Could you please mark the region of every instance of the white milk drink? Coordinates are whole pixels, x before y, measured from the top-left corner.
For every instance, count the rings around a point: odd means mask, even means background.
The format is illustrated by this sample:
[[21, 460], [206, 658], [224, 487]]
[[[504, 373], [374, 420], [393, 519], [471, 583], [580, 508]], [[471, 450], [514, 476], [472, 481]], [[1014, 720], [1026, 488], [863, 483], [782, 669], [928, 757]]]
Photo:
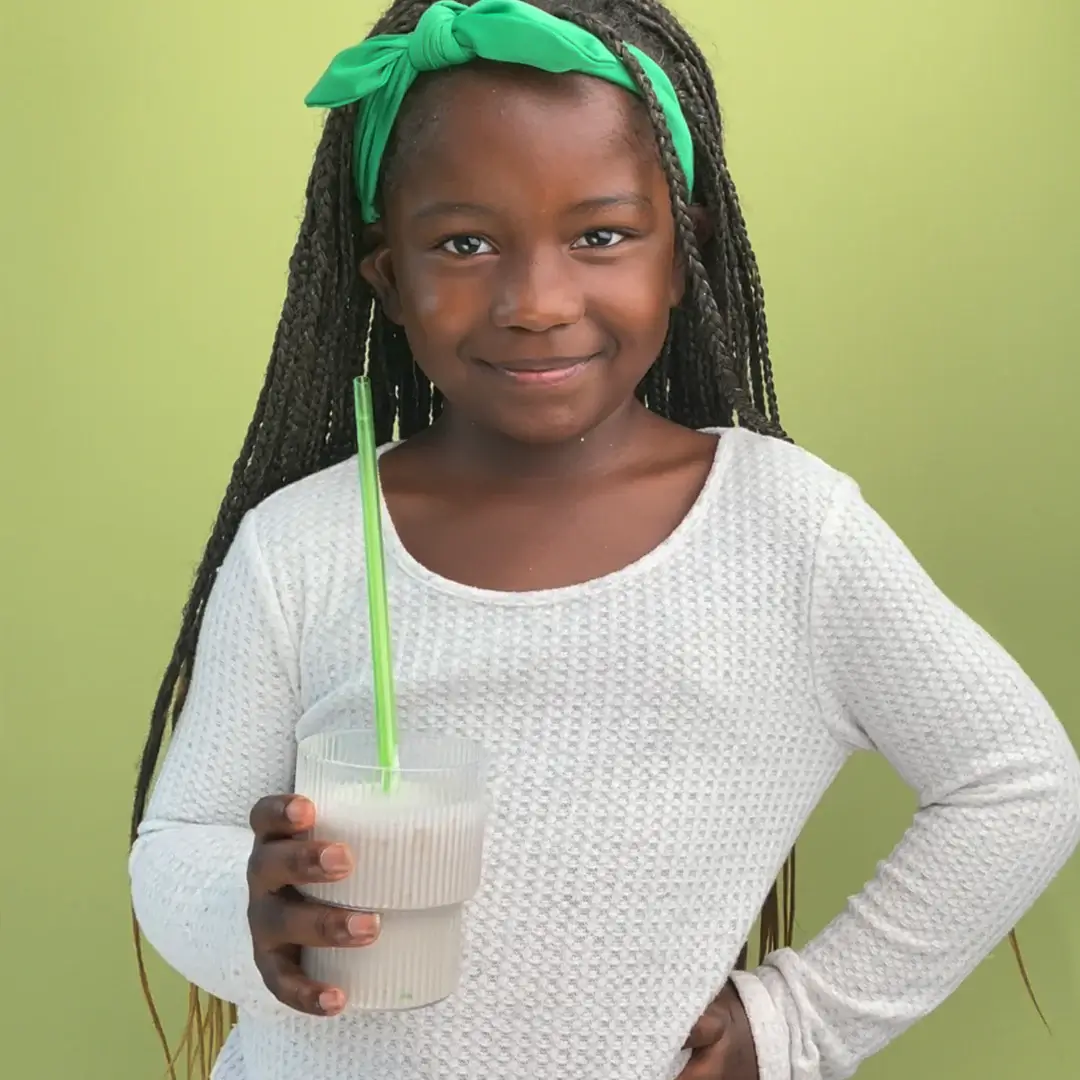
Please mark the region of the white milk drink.
[[[432, 1004], [455, 992], [462, 970], [464, 903], [474, 895], [480, 882], [487, 809], [479, 747], [442, 736], [402, 738], [402, 770], [384, 783], [382, 771], [351, 762], [371, 757], [373, 743], [367, 733], [344, 732], [310, 737], [300, 744], [295, 791], [311, 799], [316, 809], [315, 839], [345, 843], [353, 854], [355, 869], [344, 881], [303, 886], [303, 891], [311, 900], [380, 914], [381, 928], [377, 941], [368, 947], [306, 949], [303, 958], [304, 971], [312, 978], [342, 988], [351, 1007], [363, 1010], [410, 1009]], [[410, 760], [433, 766], [410, 768]]]

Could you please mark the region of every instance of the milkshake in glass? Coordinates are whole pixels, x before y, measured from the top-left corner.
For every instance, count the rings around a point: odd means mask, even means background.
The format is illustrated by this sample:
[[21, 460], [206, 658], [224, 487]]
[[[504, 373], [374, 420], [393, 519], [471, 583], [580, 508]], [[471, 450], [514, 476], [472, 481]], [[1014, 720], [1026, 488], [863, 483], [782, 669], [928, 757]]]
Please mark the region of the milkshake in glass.
[[302, 892], [315, 901], [380, 914], [381, 928], [377, 942], [365, 948], [325, 948], [304, 950], [303, 967], [311, 978], [340, 987], [347, 994], [350, 1007], [365, 1010], [407, 1009], [432, 1004], [452, 994], [460, 981], [463, 957], [463, 907], [479, 887], [488, 806], [485, 753], [477, 743], [451, 736], [402, 732], [398, 742], [400, 770], [391, 774], [379, 768], [375, 733], [365, 729], [314, 734], [299, 742], [295, 791], [313, 801], [317, 813], [313, 839], [347, 844], [353, 855], [355, 871], [341, 882], [305, 885]]

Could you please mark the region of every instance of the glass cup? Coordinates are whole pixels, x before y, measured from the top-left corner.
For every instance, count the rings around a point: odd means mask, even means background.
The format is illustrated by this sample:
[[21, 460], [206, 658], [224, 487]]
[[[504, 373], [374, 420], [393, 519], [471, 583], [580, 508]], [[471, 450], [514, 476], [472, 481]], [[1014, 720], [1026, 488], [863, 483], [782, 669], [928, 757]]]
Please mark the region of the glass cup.
[[320, 733], [302, 739], [298, 746], [295, 791], [313, 801], [317, 813], [313, 839], [348, 844], [356, 869], [343, 881], [303, 886], [303, 893], [315, 901], [381, 915], [380, 936], [369, 947], [305, 949], [303, 969], [312, 978], [344, 989], [351, 1007], [362, 1010], [411, 1009], [431, 1004], [450, 996], [459, 985], [463, 958], [463, 907], [479, 887], [488, 804], [485, 751], [476, 743], [453, 736], [402, 732], [399, 738], [399, 772], [390, 776], [378, 764], [375, 733], [366, 729]]

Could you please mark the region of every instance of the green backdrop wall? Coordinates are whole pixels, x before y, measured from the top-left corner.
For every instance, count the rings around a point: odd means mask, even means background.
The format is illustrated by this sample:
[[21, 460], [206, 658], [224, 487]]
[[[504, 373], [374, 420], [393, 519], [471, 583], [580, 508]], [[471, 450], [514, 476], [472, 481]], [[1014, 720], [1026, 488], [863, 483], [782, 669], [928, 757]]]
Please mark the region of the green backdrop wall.
[[[0, 17], [3, 135], [0, 357], [3, 373], [3, 785], [7, 843], [1, 900], [5, 988], [0, 1073], [22, 1080], [143, 1080], [161, 1075], [160, 1057], [141, 1003], [131, 952], [125, 869], [129, 789], [149, 707], [189, 581], [258, 390], [275, 323], [317, 123], [299, 102], [332, 53], [362, 35], [374, 3], [72, 1], [5, 5]], [[852, 474], [947, 589], [1017, 655], [1080, 737], [1076, 652], [1080, 641], [1080, 443], [1073, 415], [1080, 390], [1080, 215], [1076, 198], [1080, 159], [1080, 6], [1073, 0], [816, 0], [685, 0], [678, 6], [713, 57], [730, 131], [730, 154], [764, 270], [786, 423], [800, 441]], [[1074, 1078], [1080, 1065], [1080, 870], [1074, 862], [1021, 927], [1031, 969], [1055, 1033], [1049, 1038], [1029, 1007], [1004, 946], [939, 1013], [863, 1069], [867, 1080]], [[882, 764], [867, 759], [847, 770], [805, 836], [800, 922], [804, 934], [821, 925], [897, 840], [913, 804]], [[180, 982], [157, 964], [154, 975], [168, 1019], [177, 1027], [183, 1014]]]

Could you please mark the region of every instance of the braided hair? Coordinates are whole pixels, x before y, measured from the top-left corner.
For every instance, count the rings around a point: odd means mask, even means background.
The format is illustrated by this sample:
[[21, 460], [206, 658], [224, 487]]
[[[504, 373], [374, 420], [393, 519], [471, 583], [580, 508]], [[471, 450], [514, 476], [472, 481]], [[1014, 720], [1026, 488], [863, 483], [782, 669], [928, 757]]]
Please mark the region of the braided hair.
[[[289, 266], [287, 291], [262, 390], [182, 615], [180, 630], [157, 695], [138, 772], [131, 823], [132, 843], [143, 816], [165, 736], [180, 717], [192, 671], [196, 644], [213, 581], [245, 514], [275, 491], [356, 453], [351, 381], [366, 368], [371, 379], [377, 441], [409, 437], [430, 426], [441, 412], [443, 398], [415, 364], [404, 331], [388, 319], [358, 269], [363, 253], [363, 227], [353, 181], [353, 138], [357, 105], [329, 112], [307, 186], [305, 213]], [[536, 6], [587, 29], [621, 60], [637, 84], [668, 182], [677, 246], [686, 268], [687, 290], [672, 316], [664, 348], [637, 390], [649, 410], [691, 428], [739, 426], [784, 440], [771, 366], [762, 282], [726, 159], [720, 110], [710, 69], [695, 41], [660, 0], [528, 0]], [[136, 924], [136, 944], [143, 985], [173, 1079], [183, 1050], [189, 1076], [205, 1080], [235, 1011], [212, 999], [207, 1005], [193, 986], [182, 1049], [172, 1053], [150, 993]], [[662, 65], [672, 81], [693, 137], [696, 188], [689, 192], [665, 118], [646, 75], [626, 44], [633, 44]], [[792, 852], [763, 907], [758, 951], [762, 956], [793, 939], [794, 926], [795, 858]], [[412, 32], [432, 0], [395, 0], [372, 29], [372, 35]], [[383, 167], [384, 184], [407, 140], [392, 138]], [[710, 227], [704, 240], [697, 236], [691, 206], [704, 210]], [[748, 947], [742, 948], [739, 967], [747, 963]]]

